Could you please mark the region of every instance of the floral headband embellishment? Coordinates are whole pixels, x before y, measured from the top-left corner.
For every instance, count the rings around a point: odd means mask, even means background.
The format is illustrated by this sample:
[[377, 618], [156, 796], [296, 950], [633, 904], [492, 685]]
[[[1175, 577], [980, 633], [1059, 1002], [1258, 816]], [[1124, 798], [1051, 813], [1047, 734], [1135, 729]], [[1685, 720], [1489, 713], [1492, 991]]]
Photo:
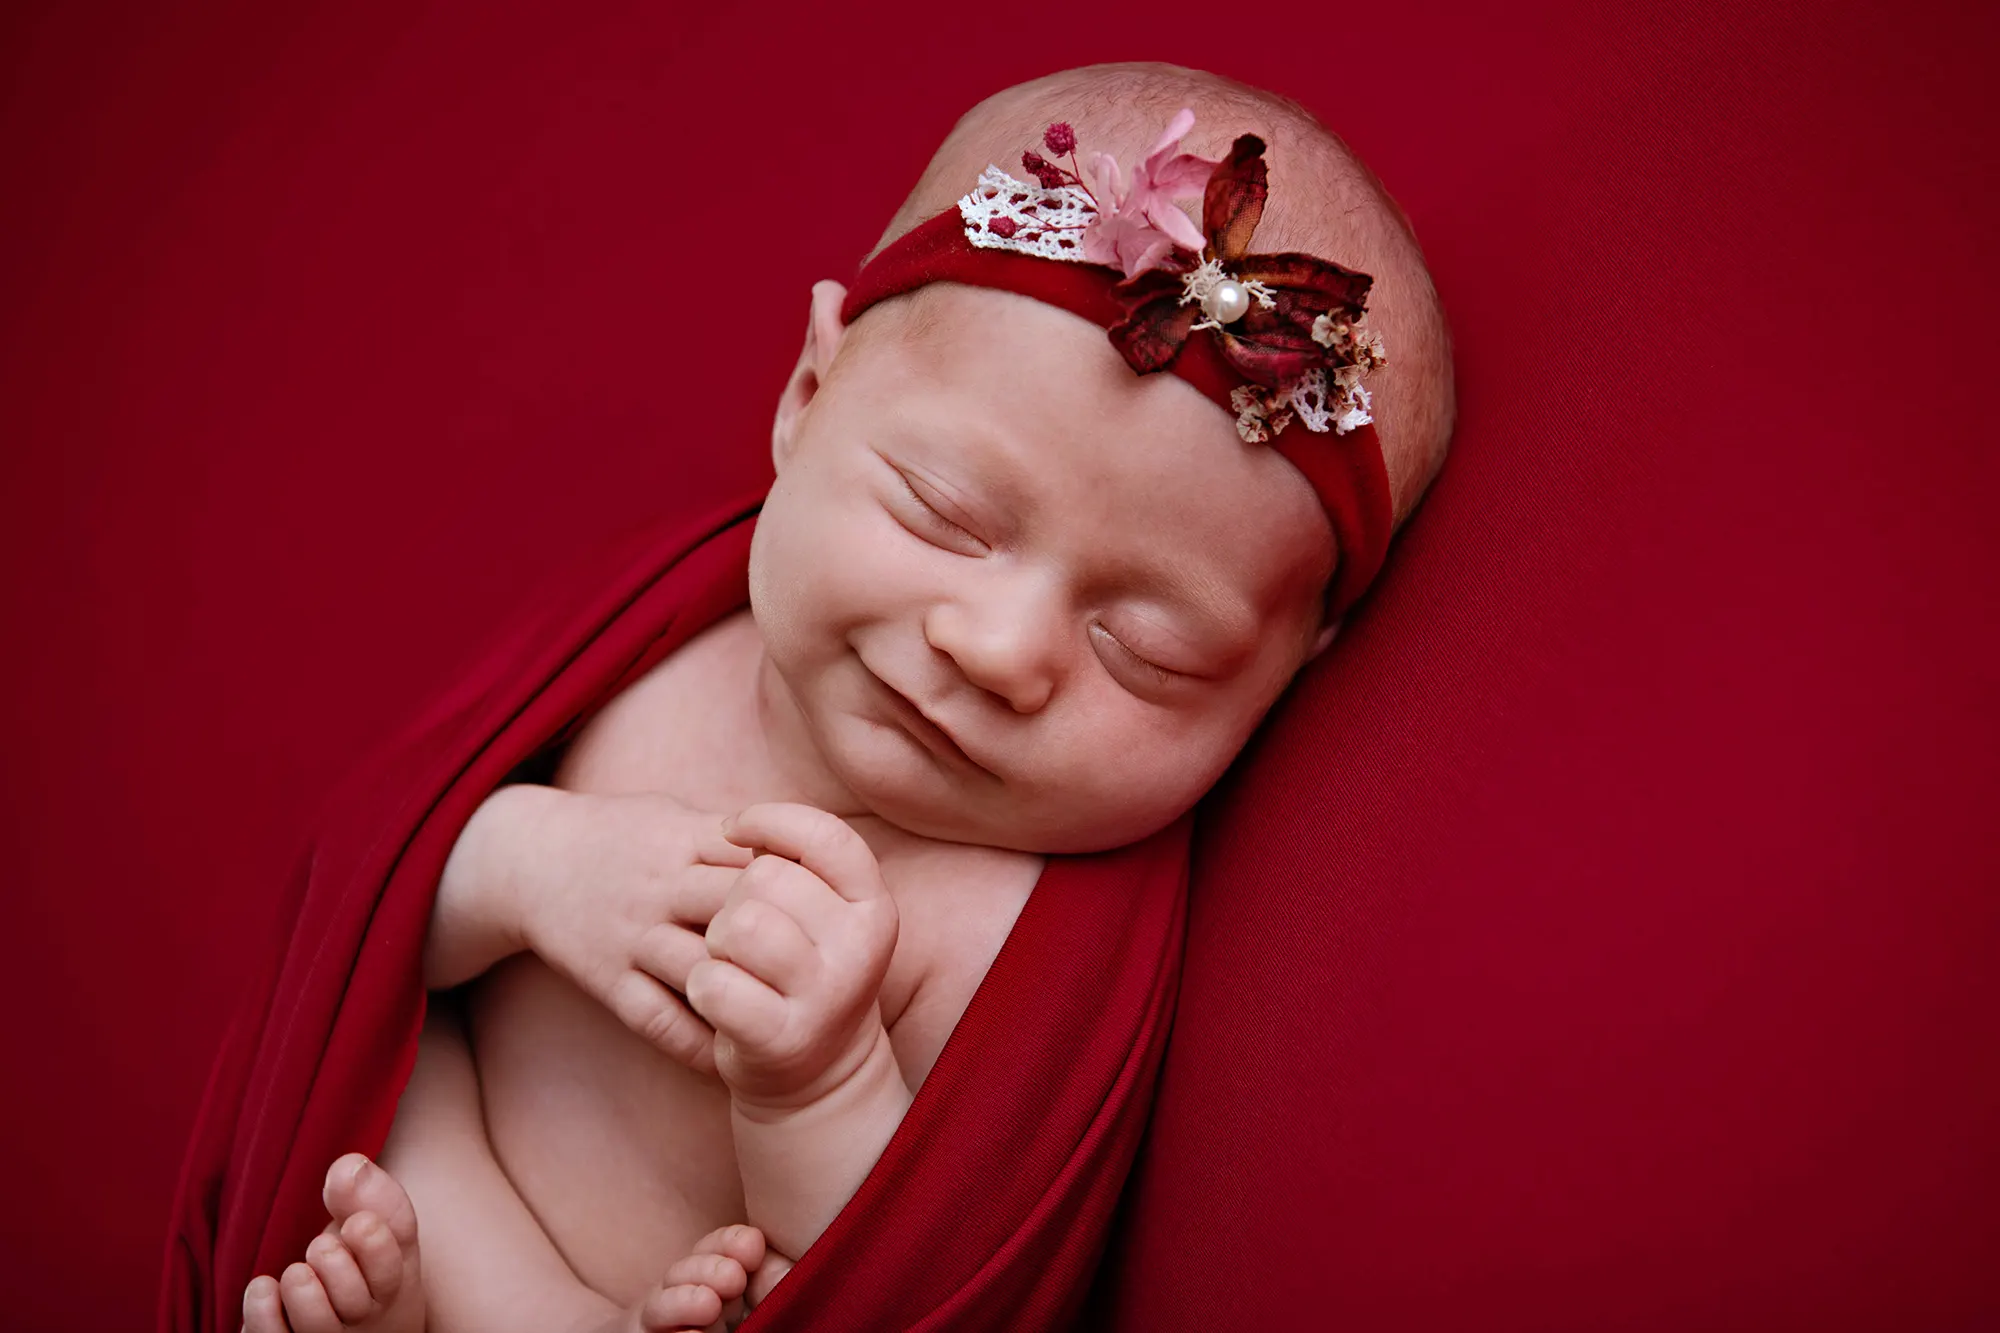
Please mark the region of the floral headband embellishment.
[[[1108, 336], [1134, 370], [1144, 375], [1168, 368], [1190, 337], [1211, 332], [1228, 364], [1248, 381], [1230, 393], [1239, 433], [1246, 442], [1265, 443], [1296, 419], [1310, 431], [1344, 434], [1371, 421], [1371, 397], [1361, 378], [1386, 361], [1381, 339], [1364, 325], [1371, 276], [1301, 253], [1253, 254], [1248, 251], [1269, 191], [1263, 140], [1242, 134], [1219, 162], [1177, 151], [1195, 116], [1183, 108], [1127, 179], [1114, 157], [1100, 152], [1080, 166], [1073, 128], [1061, 121], [1047, 127], [1043, 147], [1071, 164], [1067, 169], [1031, 150], [1023, 154], [1023, 167], [1038, 183], [1026, 183], [990, 164], [957, 207], [972, 246], [1116, 268], [1124, 275], [1115, 290], [1127, 313]], [[1196, 197], [1204, 201], [1200, 229], [1175, 203]]]

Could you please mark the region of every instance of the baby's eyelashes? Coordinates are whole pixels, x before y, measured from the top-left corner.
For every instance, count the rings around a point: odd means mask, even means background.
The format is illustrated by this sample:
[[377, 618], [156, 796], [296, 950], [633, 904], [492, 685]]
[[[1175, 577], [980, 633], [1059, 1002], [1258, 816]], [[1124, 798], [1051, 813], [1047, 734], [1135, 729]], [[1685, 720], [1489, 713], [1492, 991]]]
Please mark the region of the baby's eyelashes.
[[1183, 674], [1162, 666], [1135, 651], [1103, 626], [1094, 624], [1090, 627], [1093, 638], [1110, 645], [1110, 651], [1119, 655], [1132, 668], [1150, 674], [1160, 685], [1166, 685], [1182, 678]]
[[948, 517], [918, 489], [917, 484], [899, 470], [904, 492], [904, 507], [914, 518], [920, 529], [917, 535], [960, 554], [983, 555], [991, 549], [989, 545], [959, 523]]

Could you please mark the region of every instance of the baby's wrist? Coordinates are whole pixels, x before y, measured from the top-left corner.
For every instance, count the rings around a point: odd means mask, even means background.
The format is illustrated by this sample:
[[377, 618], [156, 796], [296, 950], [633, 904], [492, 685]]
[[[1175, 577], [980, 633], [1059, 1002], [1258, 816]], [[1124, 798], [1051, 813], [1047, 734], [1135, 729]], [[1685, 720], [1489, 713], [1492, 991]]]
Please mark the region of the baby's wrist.
[[774, 1085], [732, 1081], [728, 1084], [735, 1113], [756, 1125], [775, 1125], [801, 1118], [817, 1118], [846, 1105], [877, 1100], [884, 1091], [908, 1093], [893, 1047], [879, 1016], [871, 1016], [871, 1021], [822, 1071], [802, 1084], [782, 1089]]
[[748, 1101], [732, 1093], [732, 1124], [748, 1219], [764, 1232], [769, 1250], [783, 1256], [802, 1256], [858, 1190], [900, 1125], [913, 1100], [886, 1033], [877, 1024], [878, 1038], [858, 1065], [806, 1102], [774, 1107]]
[[495, 836], [489, 847], [488, 893], [482, 905], [492, 927], [506, 936], [517, 950], [536, 948], [536, 916], [544, 904], [560, 895], [557, 880], [571, 869], [571, 847], [581, 799], [577, 794], [553, 787], [520, 784], [496, 793], [496, 799], [507, 798], [495, 823]]
[[426, 965], [426, 984], [435, 990], [459, 984], [528, 946], [527, 921], [541, 867], [551, 861], [546, 850], [553, 820], [569, 793], [531, 784], [513, 784], [498, 789], [472, 814], [447, 860], [434, 906]]

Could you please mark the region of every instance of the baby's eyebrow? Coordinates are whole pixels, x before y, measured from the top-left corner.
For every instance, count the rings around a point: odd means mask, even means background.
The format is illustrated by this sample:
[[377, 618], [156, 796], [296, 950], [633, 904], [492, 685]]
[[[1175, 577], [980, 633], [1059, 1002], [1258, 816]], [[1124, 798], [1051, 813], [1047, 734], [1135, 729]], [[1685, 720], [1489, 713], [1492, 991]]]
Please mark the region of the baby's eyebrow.
[[1192, 640], [1189, 645], [1223, 657], [1230, 668], [1257, 649], [1258, 617], [1243, 597], [1195, 569], [1154, 567], [1132, 569], [1132, 586], [1158, 593], [1159, 606]]
[[[901, 411], [885, 419], [886, 438], [895, 444], [878, 444], [873, 451], [893, 468], [920, 468], [927, 479], [953, 490], [953, 499], [992, 511], [981, 516], [993, 520], [1018, 521], [1032, 505], [1032, 496], [1019, 474], [1024, 470], [1011, 446], [999, 434], [990, 435], [984, 457], [967, 458], [963, 450], [942, 443], [948, 436], [962, 440], [967, 429], [981, 429], [955, 422], [948, 428], [934, 424], [928, 417]], [[990, 460], [996, 457], [1002, 460], [997, 466]]]
[[1167, 593], [1170, 607], [1187, 615], [1200, 638], [1232, 655], [1249, 650], [1256, 640], [1258, 620], [1252, 609], [1237, 595], [1223, 588], [1213, 580], [1194, 573], [1175, 572], [1156, 576], [1153, 581]]

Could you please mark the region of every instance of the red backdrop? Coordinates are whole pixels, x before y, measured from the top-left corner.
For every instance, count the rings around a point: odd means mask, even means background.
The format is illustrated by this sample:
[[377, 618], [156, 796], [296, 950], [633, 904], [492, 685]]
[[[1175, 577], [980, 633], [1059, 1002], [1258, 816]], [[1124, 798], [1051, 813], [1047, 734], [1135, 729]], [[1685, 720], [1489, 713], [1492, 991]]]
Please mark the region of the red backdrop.
[[[1299, 95], [1374, 163], [1418, 224], [1458, 334], [1463, 415], [1456, 456], [1367, 609], [1212, 805], [1202, 833], [1187, 976], [1155, 1125], [1099, 1295], [1102, 1320], [1127, 1330], [1242, 1324], [1376, 1328], [1970, 1327], [1998, 1318], [2000, 856], [1991, 833], [2000, 777], [1995, 431], [1985, 422], [1996, 303], [1992, 5], [1676, 5], [1647, 15], [1593, 5], [1158, 5], [1055, 13], [919, 7], [474, 6], [10, 6], [0, 18], [0, 722], [12, 750], [0, 833], [10, 925], [0, 983], [17, 1197], [0, 1215], [9, 1328], [144, 1327], [179, 1150], [268, 898], [335, 775], [450, 675], [539, 572], [583, 543], [740, 482], [800, 333], [810, 280], [847, 274], [952, 118], [1004, 83], [1088, 60], [1159, 56]], [[845, 204], [804, 202], [838, 178]]]

